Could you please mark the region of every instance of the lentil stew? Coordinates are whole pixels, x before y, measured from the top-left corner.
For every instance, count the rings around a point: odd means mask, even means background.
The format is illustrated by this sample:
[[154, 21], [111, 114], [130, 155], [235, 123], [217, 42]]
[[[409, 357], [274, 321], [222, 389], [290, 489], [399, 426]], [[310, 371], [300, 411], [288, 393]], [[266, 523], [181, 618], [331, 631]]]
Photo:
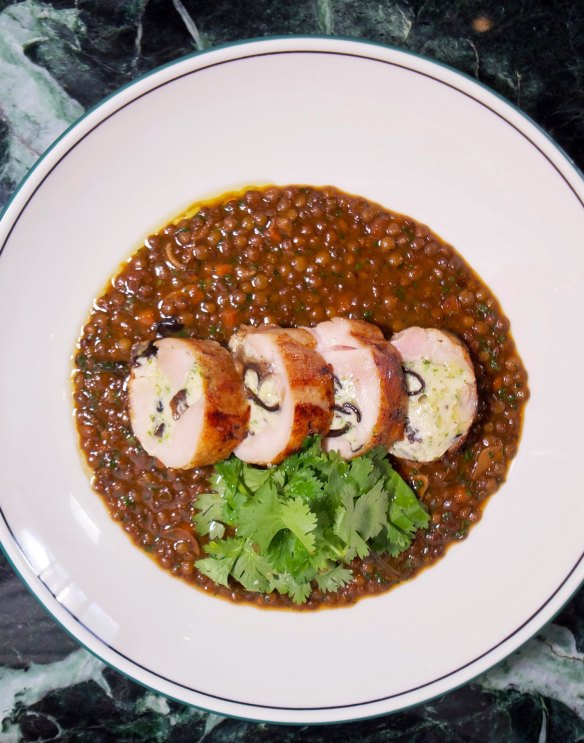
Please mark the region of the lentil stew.
[[365, 595], [383, 592], [439, 559], [451, 543], [464, 539], [480, 517], [485, 501], [501, 486], [519, 444], [523, 409], [529, 395], [526, 373], [511, 336], [509, 322], [493, 294], [456, 251], [417, 221], [331, 187], [273, 186], [231, 193], [197, 206], [149, 238], [118, 271], [94, 305], [77, 345], [73, 378], [76, 421], [81, 449], [91, 470], [93, 489], [103, 498], [111, 514], [138, 546], [150, 553], [163, 568], [210, 593], [234, 600], [276, 607], [292, 607], [290, 598], [277, 594], [259, 595], [235, 586], [218, 586], [195, 569], [206, 539], [197, 534], [192, 521], [197, 495], [205, 491], [210, 469], [170, 470], [145, 453], [131, 431], [127, 407], [127, 382], [133, 345], [169, 335], [212, 339], [225, 344], [239, 324], [313, 325], [336, 315], [378, 324], [386, 336], [412, 325], [449, 330], [467, 343], [474, 364], [479, 394], [478, 415], [462, 448], [433, 463], [417, 464], [396, 459], [392, 463], [415, 490], [430, 514], [430, 528], [419, 531], [410, 547], [396, 558], [374, 554], [352, 563], [353, 580], [334, 594], [314, 589], [303, 609], [350, 604]]

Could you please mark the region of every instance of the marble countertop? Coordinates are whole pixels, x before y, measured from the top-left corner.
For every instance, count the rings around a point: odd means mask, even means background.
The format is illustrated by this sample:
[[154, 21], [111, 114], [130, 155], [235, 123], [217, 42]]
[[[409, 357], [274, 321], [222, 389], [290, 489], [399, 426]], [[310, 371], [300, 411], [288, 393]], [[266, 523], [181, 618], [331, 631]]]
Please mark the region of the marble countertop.
[[[138, 75], [185, 54], [233, 40], [270, 35], [299, 34], [346, 35], [394, 45], [438, 59], [486, 83], [521, 108], [556, 139], [578, 165], [584, 169], [584, 5], [576, 0], [511, 0], [503, 4], [469, 0], [294, 0], [259, 0], [245, 3], [232, 0], [65, 0], [12, 2], [0, 0], [0, 208], [7, 202], [19, 182], [51, 142], [88, 107]], [[80, 648], [39, 606], [0, 555], [0, 743], [12, 741], [209, 741], [402, 741], [459, 742], [480, 741], [533, 743], [584, 741], [584, 588], [576, 595], [551, 624], [503, 662], [469, 684], [427, 704], [375, 720], [317, 727], [279, 727], [228, 719], [184, 706], [138, 686]]]

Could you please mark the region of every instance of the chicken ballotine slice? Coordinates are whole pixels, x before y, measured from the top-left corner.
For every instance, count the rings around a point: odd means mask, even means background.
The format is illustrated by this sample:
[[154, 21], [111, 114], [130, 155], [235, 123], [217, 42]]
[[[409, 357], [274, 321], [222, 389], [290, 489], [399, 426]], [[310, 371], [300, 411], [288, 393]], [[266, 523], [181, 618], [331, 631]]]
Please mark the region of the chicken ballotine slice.
[[176, 338], [166, 338], [142, 345], [135, 349], [131, 374], [128, 386], [130, 420], [134, 433], [147, 453], [159, 459], [167, 468], [186, 469], [212, 464], [227, 457], [244, 437], [250, 412], [241, 381], [229, 352], [214, 341]]
[[389, 451], [397, 457], [419, 462], [429, 462], [437, 460], [448, 451], [458, 448], [464, 440], [476, 416], [478, 400], [475, 372], [467, 347], [454, 335], [446, 331], [430, 328], [412, 327], [399, 332], [392, 337], [391, 342], [400, 355], [405, 375], [408, 399], [406, 428], [404, 438], [393, 445]]
[[326, 451], [334, 450], [347, 459], [363, 454], [374, 447], [381, 445], [388, 447], [404, 435], [405, 388], [399, 356], [377, 327], [363, 321], [334, 318], [309, 329], [317, 342], [317, 349], [333, 370], [335, 391], [334, 417], [331, 429], [322, 443]]
[[230, 339], [229, 346], [233, 352], [236, 365], [244, 381], [245, 390], [250, 402], [251, 412], [248, 433], [234, 453], [245, 462], [262, 465], [276, 464], [300, 448], [305, 438], [310, 435], [323, 435], [328, 432], [332, 419], [332, 407], [334, 398], [332, 372], [315, 348], [316, 344], [311, 334], [303, 329], [285, 329], [274, 327], [255, 328], [246, 326], [239, 329]]

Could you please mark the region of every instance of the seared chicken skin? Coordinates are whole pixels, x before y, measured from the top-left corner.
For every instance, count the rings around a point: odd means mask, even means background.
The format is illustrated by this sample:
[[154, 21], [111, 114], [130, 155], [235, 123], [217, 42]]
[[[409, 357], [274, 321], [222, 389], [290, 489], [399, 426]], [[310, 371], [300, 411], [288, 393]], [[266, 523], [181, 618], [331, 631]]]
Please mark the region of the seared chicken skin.
[[407, 418], [405, 436], [388, 450], [397, 457], [419, 462], [430, 462], [438, 459], [448, 451], [459, 447], [464, 440], [476, 415], [478, 400], [474, 368], [466, 346], [454, 335], [446, 331], [430, 328], [411, 327], [395, 334], [391, 340], [401, 359], [405, 375], [408, 395]]
[[250, 402], [251, 412], [248, 433], [233, 453], [245, 462], [263, 465], [280, 463], [287, 456], [298, 450], [307, 436], [327, 434], [331, 424], [334, 394], [332, 372], [315, 348], [316, 344], [311, 334], [303, 329], [285, 329], [274, 327], [242, 327], [232, 337], [229, 343], [238, 369], [243, 378], [246, 392]]
[[337, 317], [309, 329], [317, 343], [317, 349], [333, 370], [335, 390], [334, 417], [331, 429], [322, 444], [326, 451], [337, 450], [344, 458], [349, 459], [380, 445], [388, 447], [403, 436], [404, 428], [405, 398], [404, 383], [399, 356], [377, 327], [364, 321], [350, 320]]
[[131, 374], [128, 386], [130, 420], [134, 433], [147, 453], [157, 458], [168, 468], [185, 469], [212, 464], [227, 457], [244, 437], [250, 412], [241, 381], [229, 352], [214, 341], [174, 338], [164, 338], [135, 349]]

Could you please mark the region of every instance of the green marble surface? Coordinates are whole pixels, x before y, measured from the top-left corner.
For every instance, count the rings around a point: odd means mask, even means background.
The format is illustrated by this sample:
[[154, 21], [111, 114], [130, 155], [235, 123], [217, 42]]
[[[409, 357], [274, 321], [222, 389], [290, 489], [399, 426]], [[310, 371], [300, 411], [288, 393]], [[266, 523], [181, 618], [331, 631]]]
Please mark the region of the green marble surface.
[[[581, 168], [584, 164], [584, 5], [581, 0], [514, 0], [505, 3], [425, 0], [264, 0], [241, 2], [222, 0], [68, 0], [11, 2], [0, 0], [0, 207], [5, 204], [24, 175], [54, 138], [89, 106], [138, 75], [179, 56], [231, 40], [277, 34], [338, 34], [393, 44], [445, 62], [485, 82], [526, 111], [558, 141]], [[318, 727], [279, 727], [227, 719], [184, 706], [147, 691], [107, 667], [73, 642], [37, 604], [0, 556], [0, 741], [206, 741], [212, 743], [235, 741], [376, 741], [566, 743], [584, 742], [584, 589], [580, 591], [558, 617], [514, 654], [469, 685], [424, 705], [375, 720]]]

